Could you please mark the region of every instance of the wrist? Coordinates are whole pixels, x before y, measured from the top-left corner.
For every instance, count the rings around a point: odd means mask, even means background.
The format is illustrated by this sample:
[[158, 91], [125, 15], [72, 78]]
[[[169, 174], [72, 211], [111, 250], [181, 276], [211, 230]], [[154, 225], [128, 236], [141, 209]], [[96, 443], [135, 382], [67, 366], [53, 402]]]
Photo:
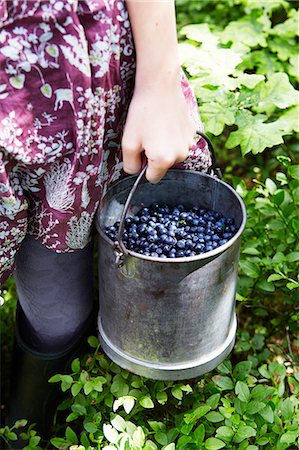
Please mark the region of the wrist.
[[158, 89], [172, 89], [180, 85], [180, 81], [181, 67], [178, 60], [177, 62], [166, 63], [149, 66], [148, 64], [142, 65], [144, 64], [138, 65], [137, 61], [135, 83], [135, 89], [149, 90]]

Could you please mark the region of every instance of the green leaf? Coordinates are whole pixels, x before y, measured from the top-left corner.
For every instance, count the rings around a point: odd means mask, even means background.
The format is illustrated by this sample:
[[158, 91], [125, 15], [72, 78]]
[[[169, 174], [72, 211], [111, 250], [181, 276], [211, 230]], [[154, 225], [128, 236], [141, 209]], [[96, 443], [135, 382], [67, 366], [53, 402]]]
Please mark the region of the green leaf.
[[237, 380], [243, 381], [244, 380], [247, 378], [250, 372], [252, 365], [253, 364], [249, 361], [240, 361], [235, 367], [233, 371], [233, 377]]
[[95, 433], [97, 432], [99, 428], [95, 423], [91, 422], [86, 422], [85, 424], [85, 421], [83, 425], [85, 430], [89, 433]]
[[299, 165], [293, 165], [289, 167], [288, 171], [289, 175], [297, 180], [299, 179]]
[[158, 402], [159, 403], [163, 405], [167, 402], [168, 396], [166, 392], [164, 391], [158, 391], [156, 395], [156, 398]]
[[217, 438], [209, 437], [205, 442], [205, 448], [208, 450], [217, 450], [222, 448], [225, 447], [226, 444], [221, 440]]
[[15, 423], [15, 428], [17, 429], [25, 427], [28, 423], [28, 420], [24, 419], [19, 419], [21, 420], [17, 420]]
[[209, 422], [216, 423], [217, 423], [224, 420], [224, 418], [221, 413], [214, 411], [212, 411], [206, 414], [206, 418]]
[[[296, 43], [294, 39], [287, 39], [280, 37], [275, 37], [269, 41], [269, 48], [273, 53], [277, 53], [277, 55], [276, 59], [278, 59], [282, 61], [286, 61], [296, 55]], [[280, 72], [282, 71], [281, 69]]]
[[281, 23], [273, 27], [269, 34], [275, 34], [279, 37], [283, 36], [284, 37], [288, 38], [292, 38], [297, 35], [298, 37], [298, 11], [295, 9], [291, 9], [288, 14], [288, 19]]
[[292, 107], [279, 116], [279, 119], [277, 120], [279, 129], [283, 131], [283, 134], [290, 134], [294, 131], [299, 133], [299, 122], [298, 118], [299, 114], [299, 106], [297, 105]]
[[243, 440], [256, 436], [256, 430], [253, 428], [249, 426], [245, 425], [241, 425], [238, 429], [234, 437], [233, 441], [237, 443], [241, 443]]
[[62, 378], [61, 379], [62, 375], [58, 374], [57, 374], [53, 376], [48, 380], [49, 383], [60, 382]]
[[283, 419], [286, 420], [291, 419], [294, 413], [294, 405], [290, 398], [287, 398], [282, 402], [280, 407]]
[[295, 431], [288, 431], [284, 434], [281, 436], [280, 441], [281, 443], [285, 443], [290, 444], [295, 443], [296, 440], [299, 436], [299, 430]]
[[73, 412], [69, 414], [66, 419], [66, 422], [70, 422], [77, 419], [80, 416], [79, 413], [75, 412]]
[[154, 408], [154, 404], [152, 400], [148, 394], [147, 396], [141, 397], [139, 400], [139, 404], [144, 408], [149, 408], [147, 409]]
[[250, 89], [254, 89], [257, 84], [262, 81], [264, 81], [265, 77], [264, 75], [253, 74], [241, 73], [238, 77], [238, 81], [239, 85], [242, 85]]
[[73, 397], [77, 396], [80, 391], [82, 387], [82, 385], [79, 381], [78, 383], [73, 384], [71, 388], [71, 392]]
[[260, 251], [255, 248], [251, 247], [246, 247], [243, 251], [242, 249], [242, 253], [255, 256], [260, 255]]
[[274, 292], [275, 290], [275, 285], [267, 280], [262, 280], [264, 279], [260, 280], [259, 280], [256, 285], [257, 288], [265, 292]]
[[269, 441], [270, 440], [266, 437], [262, 437], [256, 440], [258, 441], [256, 442], [257, 444], [262, 446], [267, 444]]
[[103, 383], [104, 385], [107, 381], [106, 378], [102, 377], [103, 376], [98, 376], [93, 379], [93, 389], [98, 392], [102, 392], [103, 390]]
[[254, 279], [259, 277], [260, 275], [260, 271], [258, 265], [248, 260], [241, 260], [240, 263], [240, 267], [244, 273], [245, 274], [249, 277]]
[[52, 438], [50, 442], [55, 446], [53, 447], [60, 449], [58, 450], [63, 450], [68, 448], [69, 446], [66, 440], [62, 438]]
[[247, 403], [249, 400], [250, 396], [250, 392], [248, 387], [246, 383], [241, 381], [239, 381], [236, 383], [235, 390], [236, 394], [241, 401]]
[[16, 441], [18, 438], [16, 433], [12, 431], [8, 431], [6, 435], [8, 439], [12, 441]]
[[245, 16], [238, 20], [229, 23], [221, 34], [221, 41], [224, 43], [233, 42], [240, 42], [250, 47], [258, 47], [256, 46], [267, 47], [267, 42], [265, 38], [265, 34], [263, 32], [263, 25], [256, 20], [254, 20], [250, 15], [249, 17]]
[[73, 372], [78, 373], [80, 372], [80, 362], [79, 358], [77, 358], [72, 361], [71, 368]]
[[215, 102], [206, 102], [200, 107], [200, 111], [201, 115], [205, 128], [206, 132], [209, 132], [216, 136], [220, 135], [223, 131], [225, 125], [233, 125], [235, 121], [235, 116], [233, 111], [226, 104]]
[[78, 403], [74, 403], [72, 406], [72, 408], [73, 412], [78, 413], [80, 415], [86, 415], [87, 413], [86, 407]]
[[265, 405], [265, 404], [261, 402], [256, 400], [253, 400], [249, 402], [246, 409], [246, 413], [251, 414], [255, 414], [261, 410], [264, 409]]
[[287, 261], [291, 262], [295, 262], [299, 261], [299, 252], [293, 252], [289, 253], [286, 257]]
[[232, 428], [227, 426], [222, 426], [218, 428], [217, 428], [216, 432], [216, 436], [222, 439], [229, 441], [231, 440], [234, 434], [234, 432]]
[[265, 148], [269, 148], [279, 144], [283, 143], [282, 134], [276, 122], [266, 123], [267, 117], [264, 115], [258, 114], [254, 116], [247, 111], [239, 111], [237, 114], [237, 118], [236, 122], [238, 126], [238, 130], [230, 133], [228, 140], [226, 142], [226, 147], [230, 149], [240, 145], [243, 155], [251, 152], [255, 154], [262, 152]]
[[267, 107], [274, 105], [281, 109], [285, 109], [293, 105], [298, 105], [298, 91], [295, 90], [289, 81], [288, 75], [285, 73], [279, 72], [274, 74], [269, 77], [267, 82], [262, 86], [260, 93], [260, 100], [258, 108], [259, 112], [267, 111]]
[[168, 437], [166, 433], [161, 431], [157, 431], [155, 435], [155, 439], [159, 444], [163, 445], [167, 445], [168, 443]]
[[94, 336], [89, 336], [87, 340], [89, 345], [93, 348], [97, 348], [99, 344], [99, 340]]
[[78, 439], [76, 433], [68, 426], [66, 429], [66, 430], [65, 434], [68, 441], [68, 443], [74, 444], [78, 444]]
[[172, 395], [176, 398], [180, 400], [183, 398], [183, 393], [180, 386], [174, 386], [171, 390]]
[[210, 406], [211, 409], [215, 409], [218, 405], [220, 398], [220, 394], [218, 393], [219, 394], [214, 394], [209, 397], [206, 401], [206, 404]]
[[273, 423], [274, 419], [274, 414], [272, 409], [270, 405], [266, 405], [263, 409], [258, 412], [258, 413], [265, 421], [269, 423]]
[[213, 377], [213, 380], [216, 385], [222, 389], [227, 390], [232, 390], [234, 387], [233, 381], [229, 377], [218, 375], [217, 375]]
[[203, 423], [201, 423], [194, 431], [194, 436], [196, 440], [197, 445], [201, 445], [204, 439], [205, 435], [205, 428]]
[[276, 281], [280, 280], [284, 278], [282, 275], [275, 273], [273, 274], [272, 274], [268, 277], [267, 281], [271, 282], [272, 281]]
[[93, 391], [93, 381], [87, 381], [84, 385], [84, 389], [83, 387], [85, 395], [87, 395]]
[[184, 417], [184, 421], [188, 424], [196, 421], [207, 413], [211, 409], [209, 405], [202, 405], [197, 408], [190, 413], [185, 414]]
[[152, 430], [156, 432], [163, 430], [165, 431], [166, 429], [165, 423], [156, 421], [148, 420], [148, 423]]
[[111, 393], [117, 397], [121, 397], [129, 394], [129, 387], [126, 383], [121, 374], [118, 374], [114, 376], [113, 381], [111, 387]]
[[231, 362], [227, 359], [225, 360], [217, 366], [217, 371], [223, 374], [230, 374], [232, 370], [232, 366]]

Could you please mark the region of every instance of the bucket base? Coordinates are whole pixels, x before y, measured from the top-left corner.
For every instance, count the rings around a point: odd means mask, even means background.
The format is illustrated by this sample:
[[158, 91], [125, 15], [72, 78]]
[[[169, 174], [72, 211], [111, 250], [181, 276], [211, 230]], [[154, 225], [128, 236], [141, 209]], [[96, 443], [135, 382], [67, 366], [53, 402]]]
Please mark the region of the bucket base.
[[138, 375], [143, 376], [150, 379], [171, 381], [191, 379], [204, 374], [212, 370], [224, 360], [229, 354], [234, 346], [237, 324], [236, 315], [234, 315], [231, 326], [227, 337], [223, 344], [208, 354], [189, 363], [185, 363], [181, 364], [177, 363], [172, 364], [160, 363], [152, 363], [134, 358], [126, 354], [112, 344], [106, 335], [101, 324], [100, 319], [98, 324], [99, 328], [99, 339], [104, 351], [110, 359], [123, 368]]

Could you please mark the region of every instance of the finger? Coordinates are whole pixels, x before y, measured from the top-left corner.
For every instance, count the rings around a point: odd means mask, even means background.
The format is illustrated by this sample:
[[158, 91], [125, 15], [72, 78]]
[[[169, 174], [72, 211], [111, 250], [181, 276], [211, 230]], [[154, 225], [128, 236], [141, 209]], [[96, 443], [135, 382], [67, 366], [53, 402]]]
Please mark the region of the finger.
[[142, 162], [141, 158], [142, 148], [141, 144], [138, 140], [128, 139], [125, 135], [122, 141], [123, 167], [124, 171], [129, 174], [135, 174], [140, 172], [142, 166]]
[[189, 145], [188, 147], [181, 148], [179, 153], [175, 161], [175, 163], [180, 163], [184, 161], [188, 158], [189, 154], [189, 147], [190, 149]]
[[165, 174], [170, 167], [172, 167], [175, 162], [175, 160], [171, 157], [165, 157], [162, 159], [158, 160], [154, 160], [148, 159], [148, 167], [146, 171], [146, 177], [149, 182], [154, 183], [158, 183]]

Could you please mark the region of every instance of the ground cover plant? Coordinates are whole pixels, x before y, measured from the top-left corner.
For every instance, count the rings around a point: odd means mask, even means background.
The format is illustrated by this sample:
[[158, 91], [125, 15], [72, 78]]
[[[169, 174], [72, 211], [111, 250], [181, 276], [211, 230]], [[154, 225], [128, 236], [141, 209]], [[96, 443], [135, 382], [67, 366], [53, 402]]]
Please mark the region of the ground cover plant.
[[[299, 449], [299, 363], [298, 359], [299, 229], [298, 206], [299, 202], [298, 127], [298, 14], [296, 2], [258, 0], [233, 0], [205, 1], [177, 0], [177, 9], [183, 65], [196, 93], [205, 128], [215, 145], [225, 181], [229, 181], [245, 201], [248, 217], [242, 241], [237, 299], [238, 330], [236, 344], [231, 356], [210, 373], [192, 380], [181, 382], [152, 381], [123, 370], [104, 356], [95, 336], [89, 338], [90, 353], [74, 360], [68, 374], [56, 374], [50, 381], [58, 384], [66, 396], [58, 411], [51, 441], [42, 443], [33, 425], [21, 420], [12, 428], [0, 427], [0, 435], [10, 442], [15, 440], [16, 432], [23, 431], [24, 449], [52, 448], [78, 450], [88, 449], [155, 450], [215, 450], [219, 449], [250, 450]], [[5, 361], [9, 358], [16, 294], [12, 278], [2, 290], [3, 304], [1, 311], [2, 349]]]

